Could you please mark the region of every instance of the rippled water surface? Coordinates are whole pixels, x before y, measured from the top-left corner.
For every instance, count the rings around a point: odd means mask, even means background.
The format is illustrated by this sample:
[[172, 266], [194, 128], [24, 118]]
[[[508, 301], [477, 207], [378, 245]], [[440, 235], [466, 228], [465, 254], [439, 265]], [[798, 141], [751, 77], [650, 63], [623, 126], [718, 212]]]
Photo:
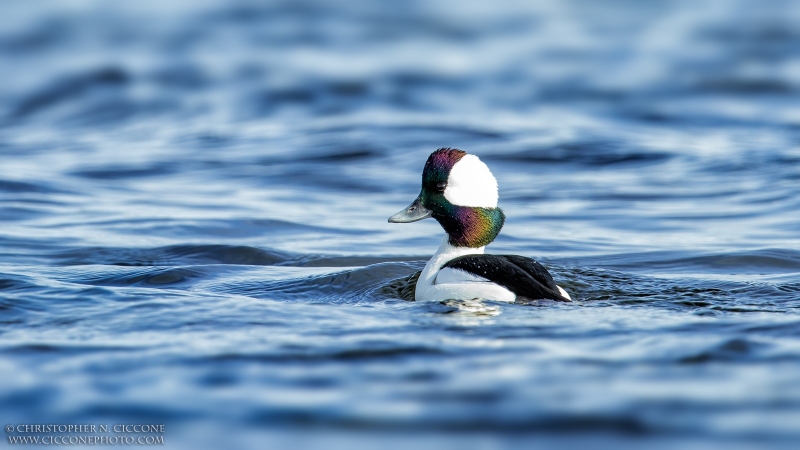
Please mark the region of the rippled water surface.
[[[167, 446], [194, 448], [396, 448], [425, 447], [491, 448], [536, 444], [654, 448], [662, 446], [744, 448], [765, 444], [790, 447], [800, 438], [800, 33], [798, 2], [639, 2], [631, 1], [320, 3], [153, 2], [7, 2], [0, 12], [0, 422], [17, 423], [164, 423]], [[496, 174], [507, 225], [489, 251], [537, 257], [580, 302], [536, 307], [490, 302], [423, 304], [398, 299], [396, 281], [419, 271], [442, 237], [434, 220], [398, 226], [385, 220], [417, 196], [423, 162], [431, 151], [444, 145], [478, 154]]]

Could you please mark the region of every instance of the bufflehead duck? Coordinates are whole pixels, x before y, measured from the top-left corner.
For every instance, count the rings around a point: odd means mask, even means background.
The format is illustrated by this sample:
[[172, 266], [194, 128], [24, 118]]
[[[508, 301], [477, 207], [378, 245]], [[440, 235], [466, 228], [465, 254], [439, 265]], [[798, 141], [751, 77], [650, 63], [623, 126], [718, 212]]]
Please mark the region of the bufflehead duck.
[[487, 166], [476, 156], [454, 148], [442, 148], [433, 152], [426, 161], [423, 171], [421, 192], [411, 205], [389, 218], [391, 223], [408, 223], [432, 217], [442, 226], [446, 234], [439, 248], [428, 262], [417, 280], [414, 297], [418, 301], [431, 301], [484, 299], [508, 302], [548, 299], [559, 301], [571, 301], [569, 294], [555, 283], [547, 269], [533, 259], [515, 255], [493, 255], [484, 253], [485, 247], [496, 238], [504, 223], [505, 217], [501, 209], [497, 207], [498, 195], [497, 182]]

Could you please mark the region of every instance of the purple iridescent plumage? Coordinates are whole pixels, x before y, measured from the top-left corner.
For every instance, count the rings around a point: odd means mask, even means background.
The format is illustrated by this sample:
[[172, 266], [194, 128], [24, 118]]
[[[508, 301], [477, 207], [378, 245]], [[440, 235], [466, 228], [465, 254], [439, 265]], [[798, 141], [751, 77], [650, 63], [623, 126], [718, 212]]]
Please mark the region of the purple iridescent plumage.
[[432, 153], [426, 161], [423, 171], [423, 186], [434, 186], [439, 182], [446, 182], [451, 169], [459, 160], [468, 153], [461, 150], [450, 148], [440, 148]]

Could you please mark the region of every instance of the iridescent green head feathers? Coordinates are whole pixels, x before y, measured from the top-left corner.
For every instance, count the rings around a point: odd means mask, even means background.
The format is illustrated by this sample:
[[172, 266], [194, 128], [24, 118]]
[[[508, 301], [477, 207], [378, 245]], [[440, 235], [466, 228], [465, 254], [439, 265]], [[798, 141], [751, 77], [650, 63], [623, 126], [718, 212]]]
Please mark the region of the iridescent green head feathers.
[[409, 222], [431, 217], [437, 220], [448, 234], [450, 245], [466, 247], [483, 247], [494, 240], [503, 226], [505, 217], [501, 209], [497, 207], [498, 194], [496, 180], [488, 168], [478, 157], [457, 149], [441, 148], [431, 154], [425, 164], [422, 176], [422, 187], [419, 197], [407, 208], [389, 219], [390, 222]]

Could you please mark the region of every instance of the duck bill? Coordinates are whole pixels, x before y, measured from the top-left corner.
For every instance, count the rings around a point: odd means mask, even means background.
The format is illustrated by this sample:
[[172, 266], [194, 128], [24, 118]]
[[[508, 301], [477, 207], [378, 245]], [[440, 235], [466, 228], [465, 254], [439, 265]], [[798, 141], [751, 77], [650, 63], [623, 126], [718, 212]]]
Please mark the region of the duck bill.
[[408, 223], [418, 221], [432, 216], [432, 211], [431, 211], [423, 206], [420, 198], [418, 197], [413, 203], [403, 210], [395, 214], [388, 219], [388, 222], [393, 223]]

